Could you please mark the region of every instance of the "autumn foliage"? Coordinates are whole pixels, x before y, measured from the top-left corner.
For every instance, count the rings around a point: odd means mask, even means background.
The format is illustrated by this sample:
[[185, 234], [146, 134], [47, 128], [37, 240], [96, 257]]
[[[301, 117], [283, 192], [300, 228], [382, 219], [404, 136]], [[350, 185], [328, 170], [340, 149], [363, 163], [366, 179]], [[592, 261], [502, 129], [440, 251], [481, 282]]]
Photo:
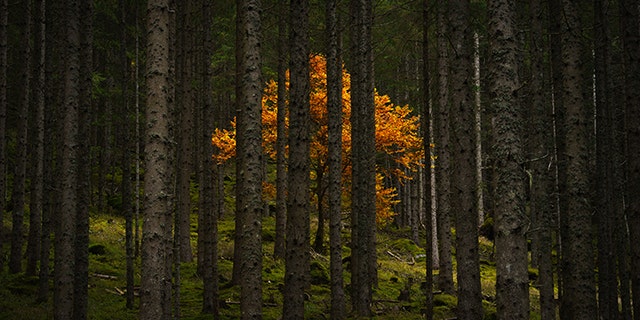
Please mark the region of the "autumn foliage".
[[[377, 165], [377, 222], [382, 225], [394, 214], [391, 206], [397, 202], [395, 188], [384, 186], [384, 177], [394, 176], [402, 181], [409, 178], [406, 171], [415, 171], [421, 164], [424, 154], [422, 139], [419, 134], [420, 124], [420, 117], [412, 114], [409, 106], [398, 106], [393, 104], [388, 96], [375, 93], [376, 147], [378, 158], [390, 160], [386, 166]], [[311, 90], [310, 94], [311, 122], [311, 154], [312, 168], [311, 177], [314, 181], [326, 171], [328, 150], [327, 143], [328, 127], [326, 87], [326, 61], [322, 55], [313, 55], [310, 59], [310, 72]], [[263, 151], [272, 159], [276, 158], [275, 144], [277, 136], [277, 82], [270, 80], [266, 85], [262, 99]], [[351, 151], [351, 131], [350, 76], [343, 68], [343, 126], [342, 135], [344, 171], [343, 180], [346, 191], [350, 185], [351, 169], [350, 157]], [[235, 120], [231, 130], [216, 129], [212, 136], [212, 143], [218, 150], [212, 158], [219, 163], [224, 163], [235, 156]], [[273, 186], [266, 186], [267, 198], [273, 198], [275, 193]], [[346, 206], [348, 204], [348, 197], [344, 197]], [[284, 125], [288, 127], [288, 116]], [[313, 198], [317, 200], [318, 191]], [[288, 81], [284, 84], [289, 87]]]

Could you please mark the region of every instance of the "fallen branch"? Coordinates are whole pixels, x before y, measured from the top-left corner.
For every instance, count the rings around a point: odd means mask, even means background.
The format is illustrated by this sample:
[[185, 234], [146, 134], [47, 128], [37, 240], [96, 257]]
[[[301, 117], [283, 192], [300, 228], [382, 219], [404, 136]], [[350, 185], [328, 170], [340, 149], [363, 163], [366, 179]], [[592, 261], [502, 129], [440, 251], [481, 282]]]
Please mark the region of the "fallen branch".
[[90, 274], [94, 277], [104, 279], [112, 280], [116, 280], [119, 279], [115, 276], [103, 274], [95, 273]]

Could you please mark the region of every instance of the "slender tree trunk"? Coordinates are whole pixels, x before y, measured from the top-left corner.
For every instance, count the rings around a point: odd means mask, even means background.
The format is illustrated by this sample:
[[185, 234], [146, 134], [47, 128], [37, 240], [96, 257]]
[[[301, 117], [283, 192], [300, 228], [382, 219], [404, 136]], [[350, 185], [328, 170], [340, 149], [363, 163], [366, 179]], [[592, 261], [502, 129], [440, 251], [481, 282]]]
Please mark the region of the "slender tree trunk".
[[[76, 222], [75, 229], [76, 234], [75, 243], [75, 260], [74, 303], [74, 319], [86, 319], [88, 310], [88, 271], [89, 263], [88, 259], [89, 235], [90, 179], [90, 167], [88, 161], [78, 161], [77, 166], [78, 171], [76, 184], [77, 192]], [[90, 132], [90, 114], [92, 98], [93, 54], [93, 0], [83, 0], [80, 4], [80, 65], [78, 123], [78, 159], [90, 159], [90, 147], [88, 139], [84, 139], [80, 137], [88, 137]]]
[[[6, 162], [5, 149], [7, 106], [7, 38], [8, 16], [8, 0], [2, 0], [0, 3], [0, 170], [5, 173]], [[0, 196], [0, 211], [0, 270], [4, 267], [5, 258], [4, 249], [4, 215], [6, 187], [6, 174], [0, 174]]]
[[640, 21], [639, 9], [636, 1], [625, 0], [620, 2], [620, 12], [622, 23], [622, 36], [624, 48], [625, 101], [624, 99], [625, 110], [626, 154], [627, 196], [628, 205], [626, 209], [626, 213], [629, 229], [631, 248], [630, 256], [631, 270], [631, 285], [633, 300], [633, 311], [634, 319], [640, 319], [640, 303], [635, 298], [640, 297], [640, 247], [636, 244], [640, 243], [640, 200], [636, 196], [640, 190], [640, 160], [637, 155], [640, 154], [640, 129], [638, 125], [640, 121], [640, 111], [637, 106], [640, 96], [638, 89], [640, 85], [640, 36], [638, 28]]
[[530, 2], [529, 15], [530, 20], [529, 53], [531, 57], [529, 94], [530, 98], [531, 121], [528, 128], [529, 136], [528, 144], [531, 173], [531, 196], [530, 212], [537, 224], [532, 227], [537, 230], [533, 237], [533, 241], [537, 241], [538, 255], [536, 259], [539, 272], [537, 284], [540, 294], [540, 307], [541, 319], [548, 320], [555, 319], [556, 307], [554, 292], [554, 276], [552, 256], [553, 243], [552, 232], [555, 228], [553, 223], [552, 212], [554, 205], [552, 200], [554, 175], [552, 171], [554, 158], [552, 124], [551, 94], [539, 89], [550, 86], [546, 79], [544, 64], [544, 53], [548, 46], [543, 37], [543, 26], [544, 12], [541, 0], [534, 0]]
[[46, 51], [45, 32], [45, 24], [46, 2], [42, 0], [37, 2], [36, 19], [34, 26], [36, 27], [36, 33], [34, 39], [34, 50], [37, 55], [37, 62], [35, 70], [36, 81], [33, 86], [33, 119], [31, 139], [32, 150], [31, 155], [31, 176], [29, 232], [27, 248], [27, 259], [26, 274], [32, 276], [36, 276], [38, 262], [40, 258], [41, 231], [42, 227], [43, 195], [44, 179], [43, 181], [44, 161], [45, 91], [45, 55]]
[[[216, 320], [219, 316], [219, 309], [217, 240], [218, 236], [217, 224], [218, 216], [215, 207], [218, 203], [216, 189], [218, 172], [214, 172], [214, 164], [210, 158], [213, 151], [211, 143], [211, 134], [214, 128], [215, 121], [219, 119], [220, 115], [215, 113], [212, 92], [212, 80], [213, 72], [208, 53], [213, 52], [212, 28], [213, 18], [212, 2], [205, 1], [202, 5], [203, 24], [202, 61], [202, 88], [203, 102], [200, 115], [201, 138], [199, 143], [202, 149], [200, 157], [200, 182], [199, 213], [203, 225], [199, 226], [202, 232], [197, 236], [203, 238], [202, 251], [199, 251], [198, 263], [202, 265], [203, 289], [203, 300], [202, 313], [212, 313]], [[217, 165], [215, 171], [222, 170]]]
[[124, 0], [118, 2], [120, 13], [120, 17], [122, 25], [121, 34], [120, 53], [121, 73], [120, 77], [122, 109], [122, 114], [120, 120], [120, 142], [123, 147], [122, 154], [122, 184], [121, 188], [122, 204], [122, 211], [125, 218], [125, 243], [126, 265], [126, 306], [129, 310], [134, 308], [134, 254], [133, 231], [133, 196], [131, 183], [133, 176], [131, 170], [132, 151], [131, 126], [131, 115], [130, 92], [129, 88], [130, 80], [129, 73], [130, 67], [129, 60], [127, 56], [128, 42], [127, 29], [128, 17], [127, 15], [128, 9]]
[[618, 289], [616, 273], [616, 254], [613, 234], [615, 217], [614, 188], [614, 166], [615, 142], [613, 138], [615, 110], [612, 104], [610, 92], [614, 89], [610, 86], [611, 63], [610, 56], [610, 36], [608, 17], [610, 13], [608, 1], [594, 0], [595, 13], [594, 26], [595, 35], [594, 42], [595, 74], [596, 137], [596, 182], [594, 186], [597, 195], [595, 199], [597, 212], [595, 217], [597, 228], [597, 233], [598, 301], [598, 311], [600, 319], [616, 319], [618, 314]]
[[565, 310], [562, 314], [569, 319], [593, 319], [597, 318], [593, 253], [591, 209], [589, 198], [590, 173], [588, 145], [589, 137], [586, 102], [583, 96], [583, 78], [582, 45], [580, 35], [582, 31], [577, 2], [570, 0], [563, 1], [564, 29], [561, 34], [563, 70], [563, 104], [566, 114], [564, 125], [567, 129], [566, 138], [566, 189], [560, 191], [566, 193], [566, 210], [561, 217], [562, 247], [562, 275], [564, 287], [563, 303], [560, 307]]
[[342, 77], [342, 69], [339, 26], [340, 22], [338, 14], [338, 4], [336, 0], [329, 0], [326, 4], [327, 61], [327, 99], [328, 125], [328, 164], [329, 176], [328, 183], [330, 265], [331, 287], [331, 319], [340, 320], [346, 318], [346, 313], [342, 257], [341, 215], [342, 211], [341, 199], [342, 195], [342, 120], [343, 116], [342, 107], [342, 92], [343, 88]]
[[351, 83], [352, 105], [351, 121], [352, 127], [352, 227], [352, 301], [354, 312], [357, 316], [371, 317], [372, 287], [376, 285], [377, 277], [375, 243], [375, 186], [376, 182], [375, 163], [375, 114], [373, 96], [373, 59], [371, 26], [373, 22], [372, 3], [365, 0], [353, 0], [351, 3], [353, 12], [354, 22], [352, 28], [353, 47], [352, 51], [353, 57], [352, 79]]
[[452, 248], [451, 221], [451, 172], [450, 167], [451, 163], [450, 128], [449, 59], [448, 20], [448, 2], [438, 1], [437, 8], [437, 38], [438, 56], [437, 60], [438, 92], [434, 110], [437, 138], [435, 145], [436, 151], [437, 209], [437, 220], [438, 246], [440, 262], [438, 266], [439, 271], [437, 281], [437, 287], [444, 292], [450, 294], [454, 294], [453, 272], [451, 246]]
[[20, 53], [23, 62], [20, 86], [20, 100], [17, 112], [16, 131], [16, 157], [15, 162], [12, 194], [11, 198], [12, 202], [12, 221], [11, 248], [9, 258], [9, 273], [17, 273], [22, 271], [22, 262], [24, 239], [24, 226], [26, 179], [27, 151], [28, 118], [31, 93], [31, 83], [32, 79], [31, 64], [31, 29], [32, 25], [31, 20], [31, 0], [23, 1], [25, 16], [23, 31], [21, 35], [23, 39], [26, 39]]
[[147, 98], [145, 148], [145, 169], [144, 173], [145, 189], [145, 199], [141, 254], [142, 256], [140, 300], [140, 319], [168, 319], [165, 306], [170, 299], [170, 278], [166, 278], [167, 274], [167, 261], [171, 251], [167, 245], [167, 229], [171, 229], [172, 224], [171, 213], [172, 207], [173, 179], [171, 157], [173, 147], [170, 132], [170, 70], [170, 41], [171, 25], [169, 0], [150, 0], [147, 4], [147, 55], [146, 76]]
[[80, 105], [79, 97], [80, 67], [80, 5], [79, 1], [69, 0], [66, 7], [66, 46], [65, 57], [66, 65], [64, 77], [64, 103], [65, 114], [63, 124], [62, 171], [63, 175], [62, 184], [62, 206], [57, 218], [57, 223], [54, 253], [55, 257], [54, 280], [55, 285], [54, 296], [54, 319], [73, 319], [74, 297], [75, 259], [74, 253], [77, 210], [78, 142], [78, 117]]
[[431, 143], [433, 138], [433, 122], [432, 118], [433, 112], [433, 108], [431, 92], [430, 63], [430, 53], [431, 35], [429, 32], [430, 20], [434, 16], [430, 8], [431, 4], [435, 1], [424, 0], [422, 4], [423, 16], [423, 39], [422, 58], [423, 62], [422, 71], [423, 77], [422, 88], [423, 92], [422, 109], [422, 120], [423, 144], [425, 156], [424, 162], [426, 167], [421, 173], [424, 181], [420, 184], [424, 186], [423, 198], [422, 201], [425, 214], [425, 238], [426, 242], [425, 247], [425, 288], [426, 286], [425, 296], [426, 320], [433, 320], [433, 287], [434, 251], [438, 250], [434, 245], [434, 220], [432, 214], [432, 192], [431, 187], [433, 186], [432, 175], [431, 157], [432, 153]]
[[179, 88], [182, 96], [179, 100], [180, 109], [179, 113], [180, 119], [180, 130], [179, 135], [180, 139], [179, 150], [177, 154], [177, 181], [178, 185], [177, 194], [176, 229], [175, 240], [177, 244], [179, 253], [179, 262], [189, 262], [193, 260], [191, 244], [191, 207], [190, 186], [193, 163], [193, 132], [194, 122], [195, 92], [193, 85], [195, 78], [192, 70], [194, 62], [194, 28], [193, 1], [180, 1], [180, 30], [177, 35], [181, 41], [178, 65], [181, 82]]
[[242, 80], [242, 93], [240, 97], [238, 122], [242, 122], [242, 129], [238, 132], [238, 136], [243, 136], [236, 148], [240, 160], [237, 164], [240, 168], [239, 184], [242, 188], [239, 194], [242, 206], [236, 208], [242, 216], [241, 224], [236, 226], [236, 233], [241, 234], [241, 277], [240, 281], [241, 289], [241, 305], [242, 319], [258, 319], [262, 317], [262, 247], [261, 238], [263, 205], [262, 200], [262, 167], [263, 163], [261, 113], [261, 52], [260, 48], [261, 20], [261, 6], [258, 0], [241, 0], [238, 8], [239, 12], [238, 16], [243, 16], [241, 27], [242, 43], [241, 59], [239, 72]]
[[324, 196], [326, 188], [324, 184], [324, 164], [319, 161], [318, 166], [316, 170], [316, 188], [315, 192], [317, 200], [317, 210], [318, 220], [316, 233], [314, 241], [313, 246], [314, 251], [318, 253], [324, 253], [324, 247], [325, 223], [326, 220], [324, 208], [325, 208], [324, 201]]
[[529, 319], [528, 257], [526, 233], [528, 220], [524, 207], [525, 185], [525, 172], [521, 164], [524, 158], [522, 144], [522, 109], [516, 97], [519, 86], [516, 52], [518, 43], [515, 30], [516, 20], [515, 2], [496, 0], [489, 2], [490, 67], [490, 82], [491, 108], [494, 113], [494, 161], [496, 168], [496, 193], [495, 232], [497, 280], [496, 284], [497, 316], [502, 319]]
[[290, 5], [291, 22], [290, 29], [290, 96], [289, 155], [286, 248], [285, 261], [285, 287], [283, 313], [286, 319], [304, 319], [304, 290], [309, 285], [310, 251], [309, 237], [310, 233], [309, 213], [310, 209], [309, 181], [310, 163], [310, 111], [309, 48], [309, 0], [291, 0]]
[[450, 1], [451, 32], [450, 36], [454, 50], [454, 55], [451, 66], [451, 82], [452, 148], [452, 163], [456, 164], [457, 170], [452, 171], [451, 182], [453, 190], [451, 202], [456, 221], [456, 247], [458, 290], [458, 305], [457, 314], [459, 319], [481, 319], [483, 314], [480, 281], [478, 243], [478, 219], [476, 190], [477, 191], [475, 164], [475, 130], [473, 112], [474, 105], [471, 92], [472, 88], [472, 36], [470, 22], [470, 4], [468, 0]]
[[286, 148], [287, 142], [285, 121], [287, 108], [287, 90], [285, 84], [286, 80], [287, 58], [288, 54], [287, 31], [287, 18], [288, 9], [286, 0], [278, 0], [278, 7], [279, 16], [278, 21], [278, 73], [277, 110], [276, 171], [276, 224], [275, 228], [276, 236], [274, 247], [274, 257], [277, 259], [284, 259], [285, 255], [285, 240], [287, 209], [287, 202], [286, 198], [287, 188], [287, 161]]
[[[45, 97], [47, 108], [45, 115], [45, 136], [51, 139], [44, 147], [45, 160], [47, 164], [44, 168], [44, 190], [45, 196], [42, 215], [42, 239], [41, 246], [38, 295], [37, 302], [45, 302], [49, 299], [50, 283], [50, 274], [51, 236], [52, 232], [58, 233], [57, 219], [61, 211], [62, 183], [57, 177], [62, 176], [62, 155], [55, 151], [56, 146], [63, 145], [63, 132], [62, 127], [65, 107], [63, 101], [63, 83], [61, 79], [64, 75], [64, 66], [59, 61], [60, 56], [64, 54], [64, 49], [51, 45], [55, 39], [62, 37], [66, 31], [61, 23], [51, 23], [51, 21], [62, 21], [64, 16], [63, 4], [59, 2], [48, 2], [46, 17], [50, 17], [46, 30], [46, 46], [51, 49], [45, 57], [45, 70], [46, 74]], [[54, 255], [56, 250], [54, 246]]]

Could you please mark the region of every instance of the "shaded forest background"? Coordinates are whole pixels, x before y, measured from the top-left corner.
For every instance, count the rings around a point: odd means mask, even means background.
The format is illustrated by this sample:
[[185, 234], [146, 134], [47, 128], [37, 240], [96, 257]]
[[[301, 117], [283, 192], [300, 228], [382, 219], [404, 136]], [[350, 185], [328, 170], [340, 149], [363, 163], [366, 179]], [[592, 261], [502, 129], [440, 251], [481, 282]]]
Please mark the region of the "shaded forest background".
[[[0, 267], [0, 316], [61, 319], [116, 318], [164, 319], [176, 318], [315, 318], [600, 319], [640, 319], [640, 269], [640, 5], [634, 0], [431, 1], [243, 0], [229, 1], [101, 0], [0, 0]], [[400, 139], [392, 140], [391, 127], [385, 136], [378, 115], [381, 105], [412, 125]], [[215, 143], [219, 132], [230, 132], [226, 144]]]

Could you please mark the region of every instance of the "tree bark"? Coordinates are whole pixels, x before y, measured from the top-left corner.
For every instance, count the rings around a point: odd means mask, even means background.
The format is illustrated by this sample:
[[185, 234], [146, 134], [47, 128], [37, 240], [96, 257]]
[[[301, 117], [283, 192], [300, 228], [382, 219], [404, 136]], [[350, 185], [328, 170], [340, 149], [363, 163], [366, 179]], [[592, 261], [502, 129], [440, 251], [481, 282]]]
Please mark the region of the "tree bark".
[[451, 163], [456, 163], [457, 169], [452, 172], [451, 183], [453, 190], [451, 202], [456, 221], [456, 246], [458, 289], [458, 303], [457, 314], [459, 319], [481, 319], [483, 314], [480, 281], [478, 243], [478, 217], [476, 199], [477, 190], [475, 164], [475, 130], [473, 112], [474, 105], [471, 94], [472, 78], [472, 42], [470, 20], [470, 4], [468, 0], [450, 1], [450, 35], [454, 54], [451, 65], [451, 73], [450, 82], [451, 86], [452, 144]]
[[541, 319], [548, 320], [555, 319], [556, 309], [554, 290], [554, 276], [552, 256], [553, 235], [554, 225], [552, 211], [554, 207], [552, 194], [554, 193], [553, 184], [554, 179], [553, 164], [554, 158], [552, 123], [551, 94], [538, 88], [548, 88], [550, 84], [545, 73], [544, 61], [544, 52], [548, 49], [548, 45], [543, 39], [543, 24], [545, 11], [542, 6], [542, 1], [536, 0], [530, 2], [529, 13], [530, 23], [529, 48], [529, 54], [531, 58], [529, 86], [528, 94], [530, 97], [528, 106], [531, 111], [531, 121], [528, 128], [529, 135], [528, 142], [529, 157], [531, 174], [530, 195], [531, 202], [530, 206], [531, 216], [535, 216], [533, 227], [536, 231], [533, 236], [533, 241], [537, 242], [537, 265], [539, 272], [537, 284], [540, 294], [540, 309]]
[[491, 109], [494, 114], [494, 143], [493, 150], [496, 169], [496, 206], [495, 219], [496, 271], [497, 275], [496, 288], [497, 316], [503, 319], [529, 319], [528, 257], [526, 234], [529, 222], [524, 209], [525, 187], [525, 174], [523, 166], [522, 127], [522, 109], [517, 98], [517, 91], [519, 87], [518, 68], [516, 56], [518, 43], [515, 30], [516, 21], [515, 3], [511, 1], [494, 0], [489, 2], [490, 74], [490, 83]]
[[240, 0], [239, 15], [243, 17], [241, 26], [242, 44], [240, 68], [242, 83], [242, 93], [238, 107], [241, 111], [238, 116], [239, 120], [242, 124], [242, 129], [237, 134], [243, 136], [236, 148], [239, 158], [241, 190], [239, 194], [242, 206], [236, 208], [242, 216], [241, 224], [236, 226], [236, 232], [242, 236], [240, 250], [242, 255], [241, 264], [241, 305], [242, 319], [258, 319], [262, 317], [262, 243], [261, 239], [263, 206], [262, 201], [262, 169], [263, 161], [262, 140], [261, 107], [262, 86], [260, 38], [261, 28], [261, 3], [256, 0]]
[[352, 232], [352, 302], [355, 315], [366, 317], [371, 316], [372, 288], [377, 283], [377, 276], [375, 244], [375, 186], [376, 182], [375, 161], [375, 115], [373, 79], [373, 57], [371, 28], [373, 23], [372, 2], [364, 0], [351, 0], [354, 20], [352, 31], [353, 46], [352, 53], [353, 66], [352, 71], [352, 112], [351, 116], [352, 132], [352, 219], [351, 223], [353, 227]]
[[65, 114], [63, 123], [63, 132], [62, 165], [61, 170], [63, 174], [62, 185], [62, 206], [57, 218], [58, 222], [56, 232], [54, 253], [55, 257], [54, 280], [54, 319], [73, 319], [74, 297], [75, 259], [74, 251], [76, 230], [78, 158], [78, 117], [80, 105], [79, 97], [80, 67], [80, 1], [70, 0], [67, 4], [65, 13], [66, 17], [66, 46], [65, 57], [66, 65], [64, 77], [64, 96]]
[[[199, 210], [200, 221], [204, 225], [199, 225], [201, 232], [198, 236], [203, 238], [202, 250], [198, 254], [198, 262], [202, 265], [203, 289], [203, 301], [202, 312], [213, 314], [216, 320], [219, 316], [218, 268], [218, 252], [217, 248], [218, 228], [218, 216], [215, 207], [218, 203], [216, 192], [218, 172], [214, 172], [214, 164], [210, 158], [214, 151], [211, 144], [211, 134], [214, 129], [215, 121], [220, 119], [220, 114], [216, 114], [213, 103], [212, 82], [213, 71], [208, 54], [214, 50], [212, 35], [213, 13], [211, 2], [205, 1], [202, 5], [203, 23], [202, 62], [202, 89], [203, 103], [201, 108], [200, 119], [201, 138], [198, 144], [202, 145], [199, 168], [200, 185]], [[222, 170], [217, 165], [215, 171]]]
[[304, 319], [304, 291], [309, 285], [310, 251], [309, 237], [310, 233], [310, 194], [309, 190], [310, 186], [309, 174], [310, 170], [310, 102], [309, 57], [309, 0], [291, 0], [290, 5], [290, 48], [290, 92], [289, 159], [286, 240], [285, 269], [285, 287], [283, 313], [286, 319]]
[[11, 198], [12, 202], [12, 221], [11, 244], [9, 259], [9, 273], [18, 273], [22, 271], [22, 262], [24, 239], [24, 225], [26, 182], [27, 150], [28, 118], [31, 95], [31, 83], [32, 79], [31, 64], [31, 59], [32, 53], [30, 41], [32, 32], [31, 13], [31, 0], [23, 1], [25, 17], [23, 30], [21, 36], [24, 39], [20, 54], [23, 62], [20, 86], [20, 100], [17, 112], [16, 129], [16, 152], [13, 182], [13, 186]]
[[[638, 89], [640, 85], [640, 34], [638, 27], [640, 20], [639, 10], [636, 1], [625, 0], [620, 2], [620, 11], [622, 23], [621, 27], [624, 50], [624, 76], [625, 80], [624, 93], [625, 98], [624, 102], [625, 108], [626, 155], [627, 195], [628, 205], [626, 209], [626, 216], [628, 220], [631, 248], [630, 258], [631, 265], [632, 297], [640, 297], [640, 247], [636, 245], [640, 240], [640, 200], [635, 196], [640, 190], [640, 160], [637, 156], [640, 152], [640, 111], [637, 106], [640, 96]], [[640, 315], [640, 303], [634, 299], [633, 308], [634, 319], [638, 319]]]
[[437, 220], [438, 246], [440, 262], [438, 266], [439, 271], [437, 281], [437, 287], [447, 294], [454, 294], [452, 258], [451, 249], [452, 245], [451, 224], [451, 211], [450, 156], [451, 152], [450, 139], [450, 106], [449, 83], [449, 42], [447, 37], [448, 29], [448, 12], [447, 3], [443, 1], [438, 1], [437, 8], [437, 43], [438, 51], [437, 64], [438, 90], [434, 109], [435, 129], [437, 138], [435, 143], [436, 153], [437, 207]]
[[31, 139], [31, 151], [32, 167], [31, 175], [29, 231], [27, 249], [27, 258], [26, 275], [35, 276], [37, 272], [37, 265], [40, 260], [41, 248], [41, 239], [44, 181], [43, 177], [44, 165], [44, 138], [45, 116], [45, 58], [46, 48], [45, 33], [46, 1], [41, 0], [37, 2], [36, 19], [34, 26], [36, 27], [36, 33], [34, 39], [34, 50], [37, 55], [37, 62], [35, 70], [36, 82], [34, 83], [33, 98], [33, 119]]
[[284, 259], [285, 255], [285, 241], [287, 209], [287, 159], [286, 148], [287, 142], [285, 121], [287, 109], [287, 90], [285, 85], [286, 79], [288, 49], [287, 36], [287, 18], [288, 9], [286, 0], [280, 0], [278, 3], [279, 16], [278, 21], [278, 72], [277, 111], [276, 170], [276, 224], [275, 228], [276, 236], [274, 247], [274, 257], [277, 259]]
[[340, 320], [346, 318], [346, 313], [342, 257], [342, 225], [341, 221], [342, 205], [342, 120], [343, 116], [342, 107], [342, 92], [343, 88], [342, 77], [342, 69], [339, 26], [340, 22], [338, 14], [338, 5], [336, 0], [331, 0], [326, 3], [327, 63], [327, 102], [328, 124], [328, 157], [329, 177], [328, 181], [329, 223], [330, 267], [331, 285], [331, 319]]
[[563, 303], [561, 307], [563, 316], [572, 319], [593, 319], [597, 318], [594, 269], [592, 238], [592, 228], [591, 207], [589, 199], [591, 168], [589, 164], [589, 133], [586, 103], [583, 93], [583, 76], [582, 45], [580, 35], [582, 31], [577, 2], [570, 0], [564, 0], [563, 5], [564, 21], [561, 36], [563, 70], [563, 104], [566, 114], [564, 125], [566, 129], [566, 189], [559, 191], [566, 194], [566, 209], [561, 217], [562, 249], [562, 275], [564, 287]]
[[[7, 52], [8, 3], [8, 0], [2, 0], [0, 3], [0, 168], [6, 168], [6, 158], [5, 153], [6, 145], [5, 141], [6, 133], [7, 103], [7, 69], [8, 65]], [[0, 197], [0, 268], [4, 267], [5, 260], [4, 247], [4, 219], [5, 197]], [[6, 194], [6, 176], [0, 173], [0, 194]]]
[[147, 3], [147, 55], [146, 74], [147, 99], [145, 144], [144, 199], [145, 199], [141, 254], [142, 261], [140, 299], [140, 318], [145, 319], [168, 319], [166, 304], [170, 304], [170, 287], [171, 277], [167, 278], [167, 262], [170, 252], [167, 236], [172, 224], [171, 213], [173, 206], [173, 196], [172, 143], [173, 139], [170, 133], [170, 68], [170, 37], [171, 29], [169, 0], [152, 0]]
[[[74, 319], [86, 319], [88, 310], [88, 298], [89, 236], [90, 183], [91, 169], [88, 161], [79, 161], [77, 165], [78, 172], [76, 185], [77, 193], [76, 223], [75, 228], [76, 235], [74, 247], [75, 253], [74, 310]], [[90, 145], [88, 140], [80, 137], [88, 137], [90, 130], [90, 113], [92, 100], [93, 54], [93, 0], [83, 0], [80, 4], [80, 65], [78, 123], [78, 159], [90, 159]]]
[[433, 227], [434, 223], [433, 215], [432, 192], [433, 181], [432, 152], [431, 144], [433, 140], [433, 106], [431, 93], [430, 60], [430, 51], [431, 35], [429, 32], [430, 20], [434, 16], [429, 6], [435, 1], [424, 0], [422, 4], [423, 16], [423, 25], [422, 29], [423, 35], [423, 39], [422, 58], [423, 62], [422, 71], [423, 77], [422, 88], [423, 92], [422, 109], [422, 130], [423, 144], [425, 156], [424, 162], [426, 169], [419, 171], [423, 178], [422, 184], [424, 191], [422, 195], [423, 211], [425, 215], [425, 263], [425, 298], [426, 320], [433, 320], [433, 287], [434, 251], [438, 251], [434, 244], [435, 240]]

